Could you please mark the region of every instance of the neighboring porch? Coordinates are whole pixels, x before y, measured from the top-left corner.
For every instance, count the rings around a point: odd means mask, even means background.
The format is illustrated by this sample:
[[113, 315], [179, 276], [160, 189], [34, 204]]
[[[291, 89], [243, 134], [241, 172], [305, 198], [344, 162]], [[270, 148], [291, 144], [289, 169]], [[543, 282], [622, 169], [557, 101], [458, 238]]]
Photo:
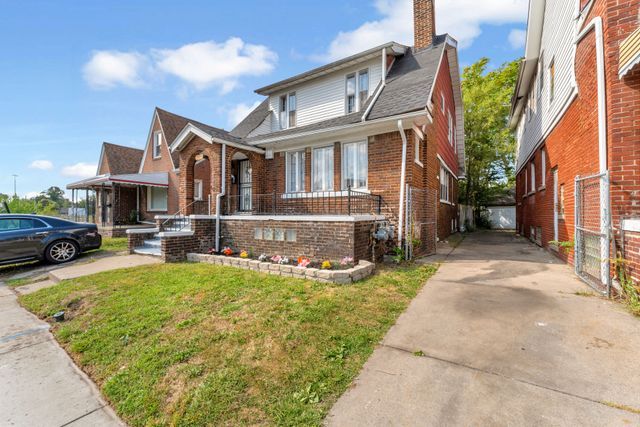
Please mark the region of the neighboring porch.
[[75, 194], [82, 191], [93, 193], [95, 202], [95, 213], [94, 220], [98, 227], [101, 234], [106, 237], [121, 237], [126, 235], [126, 229], [146, 227], [153, 223], [156, 213], [166, 213], [168, 201], [168, 177], [166, 173], [151, 173], [147, 174], [103, 175], [68, 184], [67, 189], [71, 190], [75, 201]]

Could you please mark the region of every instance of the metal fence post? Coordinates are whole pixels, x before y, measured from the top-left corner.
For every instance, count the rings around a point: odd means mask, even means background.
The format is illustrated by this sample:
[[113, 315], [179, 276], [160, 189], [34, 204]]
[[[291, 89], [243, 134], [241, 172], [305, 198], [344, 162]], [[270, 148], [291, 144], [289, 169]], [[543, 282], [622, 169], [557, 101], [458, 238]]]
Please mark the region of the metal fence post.
[[348, 215], [351, 216], [351, 185], [348, 185], [347, 191], [348, 195], [347, 202], [348, 200]]

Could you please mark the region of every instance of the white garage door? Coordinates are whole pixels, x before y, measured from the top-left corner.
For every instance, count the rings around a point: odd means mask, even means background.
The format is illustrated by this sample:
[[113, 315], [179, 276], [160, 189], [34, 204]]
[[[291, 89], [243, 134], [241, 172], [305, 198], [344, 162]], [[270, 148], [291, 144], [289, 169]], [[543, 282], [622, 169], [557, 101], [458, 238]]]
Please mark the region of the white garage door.
[[497, 206], [495, 207], [488, 207], [488, 218], [490, 222], [492, 230], [493, 229], [515, 230], [516, 226], [516, 208], [513, 206]]

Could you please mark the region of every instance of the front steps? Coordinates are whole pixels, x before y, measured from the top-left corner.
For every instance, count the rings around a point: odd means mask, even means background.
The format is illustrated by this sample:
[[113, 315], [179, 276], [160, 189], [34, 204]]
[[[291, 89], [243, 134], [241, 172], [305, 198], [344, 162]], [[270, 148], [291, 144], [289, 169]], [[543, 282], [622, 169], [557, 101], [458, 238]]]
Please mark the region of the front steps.
[[158, 256], [159, 258], [161, 255], [161, 240], [156, 234], [153, 239], [148, 240], [144, 240], [143, 246], [137, 247], [134, 249], [134, 253], [142, 255]]

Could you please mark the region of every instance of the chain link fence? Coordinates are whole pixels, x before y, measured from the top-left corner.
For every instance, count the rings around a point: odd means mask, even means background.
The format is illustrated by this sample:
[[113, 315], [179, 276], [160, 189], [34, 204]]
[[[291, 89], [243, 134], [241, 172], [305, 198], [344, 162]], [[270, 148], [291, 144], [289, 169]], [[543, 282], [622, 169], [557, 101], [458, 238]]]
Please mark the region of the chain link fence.
[[575, 266], [576, 274], [597, 291], [608, 296], [610, 292], [611, 281], [610, 274], [610, 250], [609, 197], [609, 174], [605, 173], [584, 177], [577, 176], [575, 180]]
[[405, 254], [407, 260], [419, 256], [430, 255], [436, 253], [437, 238], [437, 216], [438, 196], [437, 191], [429, 189], [420, 189], [407, 185], [406, 192], [405, 239]]

